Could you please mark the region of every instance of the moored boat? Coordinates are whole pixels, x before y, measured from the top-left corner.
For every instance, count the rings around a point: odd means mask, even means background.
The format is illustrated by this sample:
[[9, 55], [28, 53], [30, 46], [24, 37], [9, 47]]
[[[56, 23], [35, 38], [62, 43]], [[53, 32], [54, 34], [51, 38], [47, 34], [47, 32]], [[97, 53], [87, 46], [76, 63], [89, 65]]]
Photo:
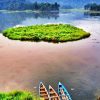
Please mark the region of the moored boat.
[[58, 84], [58, 93], [61, 100], [72, 100], [71, 96], [70, 95], [64, 85], [60, 84], [62, 83], [60, 81]]
[[40, 98], [43, 98], [45, 100], [49, 100], [49, 96], [48, 92], [46, 88], [42, 82], [40, 82], [39, 87], [39, 94]]
[[49, 85], [49, 90], [50, 100], [60, 100], [59, 96], [58, 95], [54, 89]]

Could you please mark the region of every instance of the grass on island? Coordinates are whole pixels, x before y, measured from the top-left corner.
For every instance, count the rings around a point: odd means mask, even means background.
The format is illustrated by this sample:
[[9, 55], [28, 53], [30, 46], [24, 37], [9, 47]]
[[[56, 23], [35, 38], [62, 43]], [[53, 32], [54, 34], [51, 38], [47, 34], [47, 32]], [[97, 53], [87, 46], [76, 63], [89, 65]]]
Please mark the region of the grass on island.
[[55, 43], [62, 42], [73, 41], [85, 38], [90, 36], [90, 33], [86, 32], [82, 29], [78, 28], [74, 26], [72, 26], [68, 24], [49, 24], [45, 25], [36, 25], [32, 26], [20, 27], [15, 27], [7, 29], [3, 31], [3, 35], [9, 38], [10, 39], [16, 40], [31, 41], [40, 41], [55, 42]]
[[[11, 92], [1, 92], [0, 95], [0, 100], [39, 100], [41, 99], [37, 96], [35, 96], [31, 93], [26, 91], [15, 91]], [[41, 100], [43, 100], [42, 98]]]

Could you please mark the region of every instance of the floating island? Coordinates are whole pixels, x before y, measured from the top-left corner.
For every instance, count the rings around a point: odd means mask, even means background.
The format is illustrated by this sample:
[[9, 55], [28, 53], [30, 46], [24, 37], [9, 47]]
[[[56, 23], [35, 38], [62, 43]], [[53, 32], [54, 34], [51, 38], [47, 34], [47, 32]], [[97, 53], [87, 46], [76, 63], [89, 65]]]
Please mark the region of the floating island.
[[63, 42], [74, 41], [86, 38], [90, 36], [90, 33], [87, 32], [82, 29], [79, 28], [68, 24], [48, 24], [44, 25], [38, 25], [28, 26], [24, 26], [20, 27], [22, 26], [17, 27], [9, 28], [3, 31], [3, 35], [9, 38], [10, 39], [15, 40], [30, 41], [38, 41], [36, 42], [41, 41], [52, 42], [56, 43]]

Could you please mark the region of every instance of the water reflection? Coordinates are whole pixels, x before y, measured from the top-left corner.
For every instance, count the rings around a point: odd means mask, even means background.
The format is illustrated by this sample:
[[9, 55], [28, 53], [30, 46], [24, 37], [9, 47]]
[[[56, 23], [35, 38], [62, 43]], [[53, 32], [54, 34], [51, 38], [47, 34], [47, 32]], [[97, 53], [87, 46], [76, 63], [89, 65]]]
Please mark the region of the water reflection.
[[84, 15], [87, 16], [100, 16], [100, 12], [96, 13], [97, 12], [85, 12]]
[[9, 13], [5, 12], [0, 12], [0, 30], [3, 30], [7, 28], [12, 27], [16, 25], [21, 24], [21, 22], [27, 19], [28, 18], [29, 19], [31, 18], [36, 19], [41, 18], [44, 19], [42, 18], [50, 19], [51, 19], [51, 18], [56, 20], [59, 16], [59, 12], [48, 12], [50, 13], [46, 12], [37, 13], [35, 12], [7, 12]]
[[7, 28], [12, 27], [16, 25], [27, 25], [25, 26], [29, 25], [38, 24], [53, 23], [70, 23], [75, 20], [80, 20], [78, 19], [84, 18], [84, 14], [82, 13], [76, 12], [72, 12], [68, 11], [66, 12], [40, 12], [42, 13], [34, 12], [0, 12], [0, 18], [1, 20], [0, 25], [0, 29], [1, 31]]
[[[95, 96], [96, 95], [100, 95], [100, 42], [100, 21], [99, 17], [91, 16], [84, 15], [84, 12], [79, 12], [63, 13], [57, 14], [57, 19], [55, 18], [55, 14], [50, 16], [51, 15], [41, 14], [35, 14], [31, 12], [27, 13], [23, 12], [20, 13], [1, 13], [0, 16], [1, 20], [0, 25], [1, 29], [16, 25], [17, 24], [27, 25], [34, 24], [38, 24], [50, 22], [55, 23], [53, 22], [58, 22], [69, 23], [81, 28], [91, 33], [91, 37], [86, 39], [74, 42], [70, 42], [66, 43], [56, 44], [41, 42], [38, 43], [34, 42], [23, 42], [10, 40], [0, 35], [0, 86], [0, 90], [13, 89], [25, 89], [32, 90], [33, 92], [33, 87], [37, 86], [38, 82], [42, 80], [45, 84], [47, 87], [50, 83], [56, 90], [58, 81], [61, 81], [68, 89], [74, 99], [75, 100], [94, 100]], [[72, 92], [71, 88], [75, 88]]]

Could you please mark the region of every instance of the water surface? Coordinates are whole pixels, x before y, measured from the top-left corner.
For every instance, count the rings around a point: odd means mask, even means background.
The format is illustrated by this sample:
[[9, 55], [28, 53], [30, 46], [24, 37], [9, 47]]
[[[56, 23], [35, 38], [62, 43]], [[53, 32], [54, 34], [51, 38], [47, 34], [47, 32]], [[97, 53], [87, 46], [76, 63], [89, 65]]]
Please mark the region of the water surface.
[[100, 17], [99, 15], [95, 16], [91, 16], [91, 14], [87, 14], [82, 12], [75, 12], [53, 13], [49, 13], [49, 15], [46, 13], [43, 14], [30, 12], [19, 12], [13, 13], [9, 12], [1, 12], [0, 15], [1, 22], [0, 23], [0, 29], [1, 31], [7, 28], [17, 25], [31, 25], [36, 24], [57, 23], [68, 23], [74, 25], [83, 29], [92, 34], [89, 38], [73, 42], [62, 43], [56, 44], [44, 42], [25, 42], [10, 40], [2, 36], [2, 33], [0, 36], [0, 86], [0, 90], [6, 91], [16, 89], [25, 89], [33, 91], [40, 81], [43, 81], [48, 88], [48, 84], [51, 84], [57, 91], [57, 83], [60, 81], [67, 87], [72, 96], [73, 100], [94, 100], [96, 95], [100, 95]]

